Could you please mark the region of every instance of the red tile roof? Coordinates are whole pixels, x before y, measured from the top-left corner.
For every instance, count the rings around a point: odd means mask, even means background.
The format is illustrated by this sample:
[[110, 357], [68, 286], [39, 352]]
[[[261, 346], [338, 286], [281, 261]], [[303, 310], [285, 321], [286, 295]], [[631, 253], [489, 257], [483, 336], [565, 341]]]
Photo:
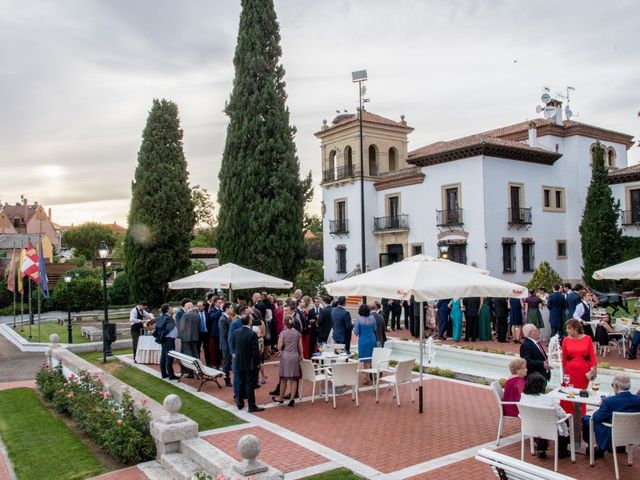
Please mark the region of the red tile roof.
[[[397, 121], [369, 112], [365, 110], [362, 117], [363, 123], [365, 123], [381, 125], [397, 127], [412, 131], [414, 129], [407, 125], [404, 119]], [[358, 121], [358, 117], [357, 114], [339, 114], [334, 120], [331, 125], [328, 125], [326, 129], [316, 132], [316, 135], [321, 134], [326, 131], [337, 127], [346, 125]]]
[[115, 234], [126, 233], [127, 229], [127, 228], [117, 224], [118, 223], [114, 222], [110, 224], [102, 224], [106, 227], [113, 233]]
[[213, 247], [191, 247], [190, 250], [191, 256], [206, 257], [215, 257], [219, 254], [217, 248]]
[[608, 174], [610, 184], [615, 184], [624, 183], [632, 181], [636, 181], [640, 180], [640, 163], [635, 165], [629, 166], [624, 168], [620, 168], [612, 171]]

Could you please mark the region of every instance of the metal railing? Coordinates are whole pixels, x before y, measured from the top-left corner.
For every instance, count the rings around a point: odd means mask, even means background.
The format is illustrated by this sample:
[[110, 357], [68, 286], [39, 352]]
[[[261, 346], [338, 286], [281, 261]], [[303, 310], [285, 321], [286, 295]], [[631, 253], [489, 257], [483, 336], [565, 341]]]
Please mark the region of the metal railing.
[[437, 226], [456, 226], [463, 225], [463, 209], [459, 208], [454, 209], [444, 210], [437, 210]]
[[356, 171], [353, 165], [345, 165], [331, 169], [323, 170], [322, 177], [322, 181], [325, 182], [340, 180], [353, 177], [360, 172]]
[[532, 223], [532, 207], [528, 208], [508, 208], [508, 223], [511, 224], [527, 225]]
[[348, 223], [348, 219], [339, 219], [337, 220], [330, 220], [330, 234], [344, 234], [349, 232]]
[[408, 215], [403, 214], [401, 215], [381, 217], [374, 217], [374, 230], [377, 231], [385, 230], [404, 229], [409, 229]]
[[640, 225], [640, 210], [626, 210], [621, 212], [622, 225]]

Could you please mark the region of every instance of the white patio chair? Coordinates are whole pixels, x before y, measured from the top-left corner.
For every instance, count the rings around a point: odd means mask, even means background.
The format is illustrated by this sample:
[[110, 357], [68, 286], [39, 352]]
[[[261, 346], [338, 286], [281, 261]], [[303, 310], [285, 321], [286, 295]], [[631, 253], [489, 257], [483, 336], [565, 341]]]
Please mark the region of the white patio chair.
[[379, 382], [379, 378], [381, 377], [383, 370], [389, 369], [389, 365], [392, 349], [386, 348], [374, 347], [371, 357], [358, 358], [359, 362], [370, 360], [372, 365], [368, 368], [363, 368], [360, 362], [360, 372], [368, 375], [370, 374], [374, 376], [374, 379], [376, 386]]
[[[613, 412], [612, 422], [602, 424], [611, 428], [612, 446], [614, 461], [615, 479], [619, 480], [619, 471], [616, 450], [616, 446], [625, 446], [628, 454], [627, 463], [632, 466], [633, 461], [633, 445], [640, 445], [640, 412]], [[589, 436], [590, 440], [589, 444], [590, 466], [594, 466], [594, 455], [595, 439], [593, 421], [593, 417], [591, 417], [589, 423]]]
[[[312, 389], [311, 402], [314, 403], [315, 391], [317, 382], [325, 382], [325, 386], [326, 386], [328, 378], [325, 367], [318, 365], [308, 359], [302, 359], [300, 363], [302, 378], [299, 387], [299, 395], [301, 399], [303, 397], [302, 392], [304, 380], [313, 384]], [[326, 387], [325, 390], [325, 401], [329, 401], [326, 395]]]
[[558, 425], [569, 419], [571, 461], [575, 463], [575, 446], [573, 421], [573, 417], [570, 413], [561, 419], [557, 419], [554, 407], [549, 407], [526, 405], [519, 402], [518, 406], [521, 423], [521, 460], [524, 461], [524, 446], [526, 436], [530, 437], [531, 453], [534, 454], [534, 449], [533, 438], [540, 438], [554, 441], [554, 471], [557, 472], [558, 460]]
[[352, 398], [355, 398], [356, 406], [359, 406], [358, 397], [358, 389], [359, 381], [358, 362], [349, 362], [347, 363], [336, 363], [332, 365], [330, 374], [328, 379], [332, 384], [333, 404], [334, 410], [336, 407], [336, 387], [352, 387]]
[[518, 402], [505, 402], [502, 400], [504, 392], [503, 389], [498, 381], [495, 381], [490, 384], [492, 390], [496, 397], [498, 403], [499, 411], [499, 423], [497, 437], [496, 446], [499, 446], [499, 442], [502, 435], [504, 424], [504, 418], [508, 416], [508, 417], [513, 418], [518, 418], [517, 416], [505, 415], [503, 406], [508, 405], [518, 405]]
[[[395, 388], [394, 396], [396, 397], [397, 405], [400, 406], [400, 399], [398, 386], [404, 384], [411, 383], [413, 378], [412, 373], [412, 369], [414, 365], [414, 359], [399, 361], [394, 370], [388, 370], [394, 373], [391, 375], [380, 377], [379, 381], [383, 382], [388, 383], [391, 388], [392, 384]], [[376, 402], [378, 402], [379, 396], [379, 382], [376, 385]], [[413, 387], [410, 386], [411, 401], [414, 402], [414, 396]]]

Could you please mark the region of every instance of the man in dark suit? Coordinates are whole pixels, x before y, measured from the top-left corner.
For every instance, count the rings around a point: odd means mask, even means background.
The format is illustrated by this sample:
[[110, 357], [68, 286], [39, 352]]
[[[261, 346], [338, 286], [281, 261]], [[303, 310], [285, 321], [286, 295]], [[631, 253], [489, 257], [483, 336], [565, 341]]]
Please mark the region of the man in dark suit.
[[210, 308], [207, 315], [207, 326], [210, 336], [210, 347], [212, 362], [215, 366], [219, 370], [222, 363], [222, 355], [220, 345], [219, 321], [222, 314], [222, 301], [218, 296], [214, 296], [211, 302]]
[[331, 330], [331, 321], [332, 301], [331, 297], [328, 296], [323, 299], [325, 305], [320, 311], [318, 318], [318, 341], [321, 343], [326, 343], [328, 339], [329, 334]]
[[572, 290], [571, 288], [571, 284], [565, 284], [565, 288], [568, 287], [568, 290], [566, 295], [567, 313], [567, 318], [572, 318], [577, 306], [581, 302], [581, 298], [579, 292], [582, 288], [581, 284], [576, 284]]
[[464, 315], [466, 321], [465, 336], [465, 341], [476, 341], [479, 335], [479, 321], [480, 299], [479, 297], [470, 297], [464, 299], [465, 310]]
[[395, 299], [391, 301], [390, 309], [391, 313], [391, 327], [392, 331], [399, 330], [403, 330], [400, 326], [400, 319], [402, 311], [402, 305], [400, 301]]
[[526, 360], [527, 364], [527, 375], [537, 372], [543, 375], [548, 381], [551, 376], [550, 371], [551, 367], [548, 362], [548, 357], [540, 341], [540, 331], [534, 324], [526, 324], [522, 330], [525, 338], [520, 347], [520, 357]]
[[322, 311], [321, 300], [320, 296], [316, 296], [313, 301], [314, 302], [313, 306], [309, 309], [308, 314], [309, 336], [309, 350], [310, 356], [317, 351], [317, 346], [319, 334], [318, 323], [321, 311]]
[[[178, 324], [178, 334], [181, 341], [181, 353], [191, 356], [195, 358], [199, 358], [198, 346], [200, 318], [197, 310], [193, 306], [192, 302], [187, 302], [184, 307], [185, 312]], [[193, 378], [193, 372], [183, 368], [181, 372], [189, 378]]]
[[209, 346], [210, 336], [209, 330], [207, 326], [207, 313], [205, 310], [205, 302], [201, 300], [197, 302], [196, 306], [199, 319], [199, 335], [197, 347], [198, 355], [199, 359], [202, 351], [204, 354], [205, 364], [210, 367], [212, 366]]
[[244, 400], [248, 400], [248, 412], [257, 412], [264, 411], [264, 408], [256, 406], [254, 387], [257, 383], [258, 370], [260, 363], [260, 354], [257, 334], [252, 330], [251, 326], [252, 314], [246, 314], [241, 317], [241, 323], [242, 327], [237, 329], [233, 333], [234, 337], [234, 352], [238, 379], [233, 379], [238, 385], [237, 408], [244, 409]]
[[223, 304], [222, 311], [219, 321], [220, 346], [223, 357], [222, 362], [222, 370], [225, 375], [225, 386], [232, 387], [232, 384], [230, 380], [231, 363], [231, 354], [228, 341], [228, 335], [231, 322], [231, 316], [233, 313], [233, 305], [228, 302]]
[[173, 312], [169, 304], [163, 304], [160, 309], [161, 315], [157, 320], [154, 335], [161, 345], [160, 368], [162, 379], [176, 380], [179, 378], [174, 374], [173, 365], [173, 359], [167, 355], [170, 351], [175, 350], [175, 340], [177, 337], [177, 330], [174, 319], [172, 317]]
[[566, 303], [564, 296], [560, 291], [560, 285], [556, 284], [553, 288], [553, 293], [551, 293], [547, 299], [547, 307], [549, 310], [549, 319], [551, 330], [551, 336], [558, 334], [562, 335], [562, 327], [564, 320], [564, 314]]
[[345, 351], [349, 353], [350, 349], [351, 334], [353, 326], [350, 314], [345, 308], [346, 302], [346, 297], [340, 296], [337, 301], [337, 306], [333, 308], [331, 314], [332, 318], [333, 338], [336, 343], [345, 345]]
[[391, 309], [391, 304], [388, 298], [382, 298], [381, 301], [382, 308], [382, 312], [387, 330], [388, 330], [389, 326], [389, 321]]
[[451, 300], [452, 299], [441, 299], [437, 301], [436, 305], [438, 320], [439, 340], [446, 340], [445, 334], [448, 329], [448, 325], [450, 322], [450, 310], [448, 306]]
[[[640, 395], [635, 395], [630, 392], [631, 384], [629, 374], [619, 373], [614, 378], [612, 383], [615, 395], [604, 398], [598, 410], [593, 413], [594, 430], [597, 447], [595, 453], [596, 458], [602, 458], [605, 451], [612, 451], [611, 436], [611, 428], [602, 424], [612, 422], [614, 412], [640, 412]], [[583, 439], [589, 444], [589, 423], [590, 415], [582, 418], [583, 424]]]
[[508, 329], [508, 302], [507, 298], [493, 298], [494, 313], [496, 318], [496, 322], [497, 338], [498, 342], [505, 343]]

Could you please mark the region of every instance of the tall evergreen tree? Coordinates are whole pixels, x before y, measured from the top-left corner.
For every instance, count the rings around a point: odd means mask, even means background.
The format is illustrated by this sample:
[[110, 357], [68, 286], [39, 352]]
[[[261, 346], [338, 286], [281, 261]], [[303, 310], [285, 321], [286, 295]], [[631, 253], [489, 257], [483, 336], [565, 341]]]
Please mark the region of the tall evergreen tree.
[[125, 265], [134, 301], [147, 300], [151, 305], [159, 306], [167, 297], [167, 283], [187, 273], [190, 266], [190, 242], [195, 219], [191, 193], [188, 183], [188, 172], [182, 144], [183, 132], [180, 126], [177, 105], [170, 101], [154, 99], [142, 137], [142, 142], [138, 157], [138, 162], [132, 187], [132, 196], [128, 219], [129, 226], [125, 240]]
[[583, 264], [583, 277], [586, 284], [595, 288], [604, 289], [608, 287], [608, 281], [597, 281], [592, 278], [593, 271], [618, 263], [622, 260], [622, 233], [618, 225], [620, 206], [619, 202], [614, 200], [608, 181], [608, 175], [603, 156], [603, 149], [598, 141], [592, 161], [592, 178], [588, 191], [580, 229]]
[[303, 232], [304, 206], [312, 195], [311, 173], [302, 181], [294, 141], [295, 128], [290, 126], [285, 90], [284, 69], [279, 63], [281, 53], [279, 29], [272, 0], [243, 0], [237, 44], [234, 58], [235, 74], [233, 89], [225, 110], [229, 118], [225, 148], [219, 175], [220, 183], [218, 194], [219, 211], [216, 243], [222, 263], [230, 262], [292, 280], [296, 277], [305, 255]]

